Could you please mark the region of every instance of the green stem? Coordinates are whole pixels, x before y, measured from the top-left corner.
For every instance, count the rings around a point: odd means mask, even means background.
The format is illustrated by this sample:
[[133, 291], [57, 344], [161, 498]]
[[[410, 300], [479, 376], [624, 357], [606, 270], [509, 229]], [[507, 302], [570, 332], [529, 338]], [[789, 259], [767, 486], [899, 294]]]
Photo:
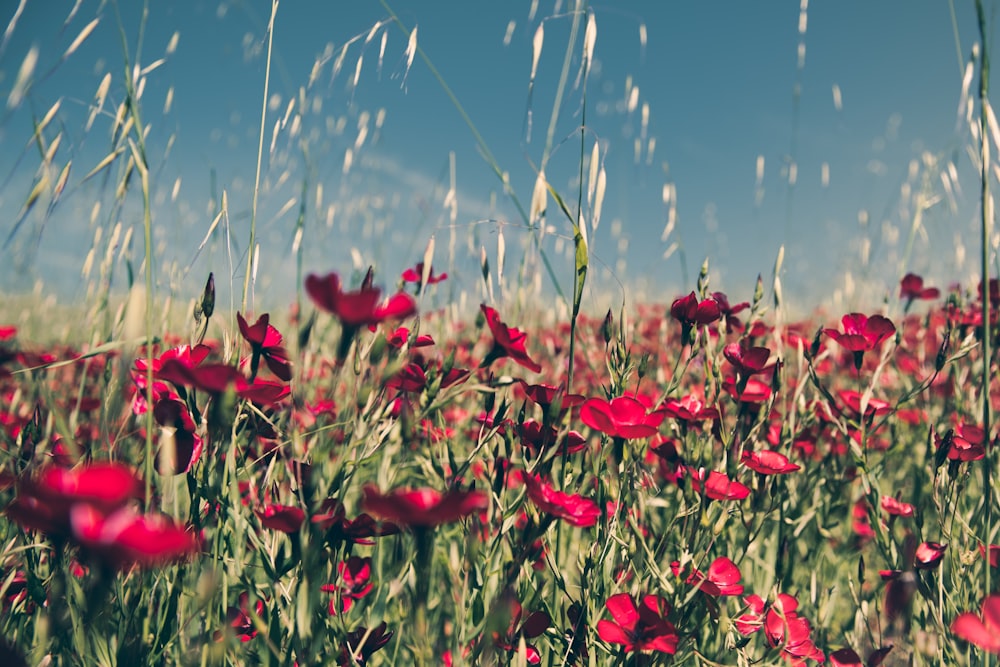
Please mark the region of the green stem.
[[247, 268], [244, 280], [241, 312], [246, 313], [251, 275], [253, 271], [254, 250], [256, 241], [256, 219], [263, 148], [267, 107], [269, 95], [269, 82], [271, 66], [274, 22], [279, 0], [272, 0], [271, 12], [267, 30], [268, 34], [268, 45], [265, 72], [264, 90], [262, 98], [260, 127], [254, 190], [252, 200], [249, 244], [247, 248]]
[[[980, 107], [981, 214], [981, 233], [982, 335], [982, 425], [987, 451], [982, 463], [983, 479], [984, 522], [982, 539], [987, 552], [990, 545], [993, 501], [992, 496], [991, 468], [994, 458], [988, 447], [991, 425], [990, 393], [992, 344], [989, 253], [992, 222], [992, 211], [989, 187], [989, 131], [987, 113], [989, 106], [988, 94], [989, 78], [989, 61], [987, 41], [987, 24], [982, 0], [976, 0], [977, 19], [980, 38], [980, 83], [979, 87]], [[987, 557], [985, 572], [985, 590], [988, 594], [991, 590], [991, 568]], [[990, 656], [986, 654], [984, 665], [990, 666]]]

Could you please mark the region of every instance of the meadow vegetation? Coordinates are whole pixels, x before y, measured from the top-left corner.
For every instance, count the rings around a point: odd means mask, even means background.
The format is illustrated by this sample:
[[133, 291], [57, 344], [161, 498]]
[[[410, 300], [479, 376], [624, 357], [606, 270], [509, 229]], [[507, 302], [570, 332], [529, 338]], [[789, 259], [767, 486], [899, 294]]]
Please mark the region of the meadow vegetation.
[[[154, 263], [154, 180], [141, 112], [143, 81], [155, 67], [125, 65], [120, 105], [106, 109], [110, 79], [94, 97], [93, 114], [110, 122], [111, 150], [80, 179], [115, 175], [111, 206], [141, 200], [141, 221], [125, 230], [110, 224], [86, 260], [85, 276], [96, 276], [63, 341], [47, 339], [44, 293], [8, 302], [0, 331], [0, 657], [2, 664], [540, 665], [987, 665], [1000, 650], [996, 492], [998, 288], [986, 242], [979, 283], [938, 287], [909, 272], [861, 313], [787, 307], [782, 292], [783, 252], [756, 283], [724, 293], [713, 287], [707, 259], [692, 290], [662, 302], [627, 302], [605, 312], [588, 312], [584, 300], [594, 254], [587, 239], [601, 213], [606, 180], [600, 145], [580, 130], [578, 191], [563, 194], [547, 180], [543, 159], [529, 204], [523, 207], [524, 255], [517, 278], [505, 277], [502, 229], [493, 263], [481, 249], [478, 309], [458, 309], [449, 295], [450, 271], [433, 239], [403, 266], [302, 266], [303, 212], [290, 231], [298, 276], [295, 295], [270, 295], [271, 311], [255, 311], [254, 282], [267, 253], [255, 238], [258, 187], [231, 306], [216, 297], [220, 273], [205, 272], [201, 292], [167, 297]], [[43, 160], [15, 228], [58, 205], [73, 172], [59, 161], [55, 107], [38, 119], [34, 138]], [[567, 62], [577, 63], [585, 129], [586, 83], [597, 39], [595, 14], [575, 4]], [[991, 230], [990, 153], [995, 126], [985, 83], [979, 89], [975, 156], [981, 169], [984, 236]], [[258, 155], [293, 131], [297, 110], [269, 116], [265, 81]], [[567, 257], [546, 255], [544, 233], [554, 218], [567, 229]], [[28, 63], [7, 92], [11, 109], [30, 94], [34, 68]], [[201, 244], [231, 233], [225, 194]], [[536, 277], [553, 283], [553, 310], [532, 289]], [[406, 68], [422, 57], [414, 30], [407, 29]], [[353, 41], [322, 63], [340, 69]], [[65, 61], [94, 28], [88, 24], [65, 52]], [[136, 261], [123, 238], [134, 234], [143, 248]], [[481, 152], [502, 179], [504, 172], [483, 143]], [[381, 30], [398, 29], [389, 7]], [[969, 67], [987, 67], [985, 47]]]

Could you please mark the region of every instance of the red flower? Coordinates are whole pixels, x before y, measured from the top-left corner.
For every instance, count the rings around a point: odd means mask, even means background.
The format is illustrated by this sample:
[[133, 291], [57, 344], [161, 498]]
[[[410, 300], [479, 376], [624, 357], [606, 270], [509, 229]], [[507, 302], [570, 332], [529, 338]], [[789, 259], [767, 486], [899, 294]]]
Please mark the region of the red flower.
[[479, 366], [484, 368], [490, 365], [494, 360], [509, 357], [516, 363], [536, 373], [542, 370], [541, 365], [530, 359], [525, 349], [526, 333], [514, 327], [509, 327], [501, 321], [499, 315], [496, 310], [482, 303], [481, 308], [494, 339], [493, 347]]
[[900, 298], [907, 300], [908, 304], [914, 300], [930, 300], [938, 298], [940, 294], [939, 289], [932, 287], [925, 288], [923, 285], [923, 278], [913, 273], [908, 273], [902, 278], [900, 286]]
[[646, 595], [638, 608], [632, 597], [625, 592], [608, 598], [605, 605], [615, 621], [600, 620], [597, 625], [598, 634], [605, 642], [622, 645], [626, 652], [643, 651], [657, 651], [669, 654], [675, 654], [679, 639], [673, 624], [666, 620], [670, 610], [668, 603], [661, 597], [654, 595]]
[[693, 395], [687, 395], [679, 399], [669, 399], [663, 403], [663, 409], [666, 415], [687, 423], [719, 419], [720, 415], [717, 409], [713, 407], [706, 407], [701, 399]]
[[[996, 568], [1000, 567], [1000, 545], [990, 545], [988, 549], [988, 560], [991, 567]], [[987, 549], [984, 545], [980, 545], [979, 548], [980, 555], [985, 559], [987, 558]]]
[[599, 506], [593, 501], [578, 495], [573, 495], [558, 491], [540, 480], [537, 475], [523, 475], [529, 498], [542, 511], [553, 516], [563, 519], [572, 525], [580, 527], [589, 527], [595, 525], [601, 514]]
[[202, 438], [197, 435], [197, 428], [185, 403], [175, 398], [162, 398], [156, 401], [154, 408], [154, 418], [162, 428], [162, 433], [158, 463], [158, 469], [161, 474], [180, 474], [189, 471], [191, 467], [200, 457], [203, 445]]
[[773, 475], [788, 474], [800, 470], [800, 466], [790, 462], [788, 458], [781, 453], [771, 450], [764, 450], [752, 452], [744, 450], [740, 460], [744, 465], [758, 473], [765, 475]]
[[1000, 654], [1000, 594], [994, 593], [983, 599], [981, 617], [969, 612], [965, 612], [956, 617], [951, 626], [952, 633], [989, 653]]
[[745, 328], [736, 315], [750, 306], [749, 302], [741, 302], [734, 305], [730, 305], [727, 295], [721, 292], [714, 292], [711, 296], [718, 304], [723, 318], [725, 319], [727, 327], [727, 332], [741, 331]]
[[400, 532], [399, 526], [389, 522], [377, 523], [369, 514], [363, 513], [353, 520], [347, 520], [344, 506], [335, 499], [329, 499], [323, 502], [322, 508], [326, 513], [311, 516], [311, 521], [327, 531], [326, 542], [337, 549], [341, 542], [346, 542], [350, 545], [361, 545], [370, 546], [374, 544], [372, 537], [396, 534]]
[[[339, 594], [340, 602], [340, 612], [346, 613], [356, 601], [368, 594], [373, 588], [371, 581], [371, 558], [363, 558], [356, 556], [352, 556], [345, 561], [338, 563], [337, 569], [340, 579], [339, 583], [321, 586], [321, 591]], [[336, 604], [337, 596], [329, 602], [329, 615], [336, 615], [338, 611]]]
[[237, 322], [242, 336], [251, 346], [252, 353], [250, 373], [251, 377], [256, 376], [259, 360], [263, 359], [273, 374], [281, 380], [287, 382], [292, 378], [292, 370], [286, 350], [282, 345], [282, 337], [279, 331], [269, 323], [269, 314], [261, 315], [253, 326], [249, 325], [241, 314], [237, 311]]
[[[509, 652], [517, 652], [520, 639], [530, 640], [542, 635], [551, 624], [551, 619], [545, 611], [537, 611], [525, 616], [521, 604], [516, 600], [511, 600], [510, 622], [506, 632], [502, 635], [498, 632], [493, 632], [493, 640], [497, 647]], [[541, 663], [541, 655], [532, 645], [526, 645], [526, 662], [533, 665]]]
[[880, 504], [883, 510], [890, 515], [895, 516], [912, 517], [915, 512], [915, 507], [911, 504], [903, 502], [890, 496], [882, 496], [880, 500]]
[[924, 542], [917, 546], [914, 558], [914, 567], [917, 569], [932, 569], [937, 567], [942, 559], [947, 549], [947, 545], [934, 542]]
[[781, 647], [784, 656], [791, 659], [794, 664], [800, 664], [806, 658], [820, 662], [824, 661], [824, 655], [811, 641], [811, 623], [797, 613], [798, 602], [794, 597], [781, 592], [771, 606], [766, 605], [763, 599], [756, 595], [747, 596], [744, 600], [750, 607], [750, 611], [737, 618], [734, 623], [738, 631], [745, 635], [751, 634], [763, 628], [768, 641], [773, 648]]
[[232, 384], [238, 380], [245, 379], [235, 367], [222, 363], [206, 363], [198, 365], [192, 365], [179, 358], [172, 358], [164, 361], [159, 370], [154, 372], [154, 378], [172, 383], [178, 387], [190, 387], [211, 393], [222, 393]]
[[[424, 262], [417, 262], [415, 267], [406, 269], [401, 275], [403, 281], [409, 283], [420, 283], [422, 279], [424, 268]], [[431, 285], [438, 283], [447, 279], [449, 274], [443, 273], [436, 275], [434, 273], [432, 266], [429, 271], [427, 282], [426, 284]]]
[[[743, 500], [749, 495], [750, 489], [737, 481], [731, 481], [725, 473], [714, 471], [710, 471], [704, 485], [706, 497], [716, 500]], [[692, 482], [694, 490], [701, 493], [704, 471], [697, 471], [692, 474]]]
[[724, 356], [735, 368], [742, 378], [764, 371], [770, 356], [770, 350], [766, 347], [752, 346], [748, 348], [744, 342], [727, 344], [723, 349]]
[[199, 541], [193, 533], [184, 527], [161, 515], [141, 515], [132, 508], [123, 508], [106, 515], [94, 506], [86, 504], [77, 504], [71, 509], [70, 520], [73, 535], [82, 547], [103, 562], [118, 569], [126, 569], [133, 565], [148, 567], [183, 560], [197, 551], [199, 547]]
[[[257, 635], [257, 630], [249, 608], [249, 595], [246, 591], [238, 596], [238, 606], [227, 608], [227, 619], [230, 627], [234, 629], [238, 638], [243, 642], [248, 642]], [[263, 617], [265, 608], [263, 600], [258, 598], [254, 606], [253, 615], [259, 618]]]
[[263, 527], [288, 534], [296, 533], [303, 523], [306, 515], [303, 510], [297, 507], [275, 504], [268, 504], [256, 513], [260, 520]]
[[580, 419], [587, 425], [594, 429], [617, 438], [630, 439], [649, 437], [656, 434], [658, 427], [666, 415], [661, 411], [647, 412], [646, 406], [636, 399], [628, 396], [621, 396], [608, 401], [597, 398], [591, 398], [584, 402], [580, 410]]
[[411, 490], [401, 489], [384, 494], [371, 484], [363, 489], [362, 505], [369, 512], [403, 526], [422, 527], [433, 527], [442, 524], [455, 522], [473, 513], [487, 509], [490, 500], [484, 492], [453, 489], [444, 493], [428, 488]]
[[387, 624], [383, 622], [370, 630], [368, 628], [362, 627], [348, 633], [346, 643], [341, 649], [338, 658], [338, 664], [343, 665], [365, 665], [372, 654], [386, 645], [395, 633], [387, 630]]
[[671, 316], [686, 326], [699, 325], [706, 325], [721, 319], [722, 313], [719, 304], [714, 298], [708, 298], [699, 302], [693, 290], [686, 296], [674, 300], [670, 308]]
[[935, 439], [938, 449], [936, 457], [938, 465], [942, 464], [945, 459], [958, 462], [966, 462], [979, 460], [985, 457], [985, 449], [983, 445], [983, 430], [977, 427], [963, 426], [956, 429], [951, 429], [942, 437], [935, 435]]
[[894, 335], [896, 330], [891, 321], [880, 315], [868, 317], [860, 313], [851, 313], [842, 317], [842, 324], [844, 329], [843, 333], [831, 328], [824, 329], [825, 333], [851, 352], [863, 352], [873, 350], [890, 336]]
[[312, 274], [307, 276], [305, 284], [306, 290], [310, 297], [319, 308], [337, 317], [345, 328], [355, 331], [362, 326], [377, 324], [387, 319], [403, 319], [416, 313], [416, 303], [412, 297], [404, 293], [396, 293], [385, 302], [381, 302], [381, 289], [371, 286], [368, 278], [358, 291], [346, 292], [342, 291], [340, 279], [335, 272], [322, 277]]
[[141, 498], [143, 494], [143, 484], [128, 467], [114, 463], [93, 463], [73, 469], [51, 466], [43, 469], [35, 480], [27, 479], [18, 482], [18, 495], [5, 510], [6, 516], [27, 530], [38, 530], [51, 535], [67, 535], [70, 530], [70, 512], [72, 507], [78, 504], [86, 504], [104, 512], [110, 512], [124, 506], [131, 500]]
[[860, 313], [853, 313], [843, 316], [842, 321], [844, 332], [842, 333], [835, 329], [829, 328], [824, 329], [824, 333], [835, 340], [843, 347], [853, 353], [855, 368], [860, 370], [864, 352], [874, 350], [885, 340], [896, 333], [895, 327], [890, 320], [880, 315], [869, 317]]
[[[742, 577], [738, 567], [731, 559], [723, 556], [716, 558], [710, 565], [706, 575], [694, 568], [686, 578], [685, 583], [698, 587], [704, 593], [711, 596], [730, 596], [741, 595], [744, 591], [744, 587], [738, 583]], [[676, 577], [682, 576], [680, 561], [672, 561], [671, 568]]]

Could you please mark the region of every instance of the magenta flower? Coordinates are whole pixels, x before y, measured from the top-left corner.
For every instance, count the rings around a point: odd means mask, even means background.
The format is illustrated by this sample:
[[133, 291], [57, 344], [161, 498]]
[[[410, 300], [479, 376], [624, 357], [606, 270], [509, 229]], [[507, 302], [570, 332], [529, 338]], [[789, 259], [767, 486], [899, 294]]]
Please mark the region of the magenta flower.
[[[726, 474], [721, 472], [712, 471], [707, 473], [707, 481], [704, 482], [705, 496], [710, 499], [719, 500], [742, 500], [749, 496], [750, 489], [738, 481], [731, 481]], [[692, 485], [695, 491], [701, 493], [704, 476], [703, 471], [697, 471], [692, 474]]]
[[[424, 269], [424, 262], [422, 261], [417, 263], [414, 267], [406, 269], [401, 275], [401, 279], [407, 283], [415, 283], [419, 284], [421, 282]], [[433, 268], [431, 266], [426, 284], [432, 285], [448, 279], [448, 273], [442, 273], [435, 276]]]
[[762, 372], [765, 368], [770, 356], [770, 350], [766, 347], [751, 346], [747, 347], [744, 342], [727, 344], [723, 349], [723, 353], [726, 358], [743, 378]]

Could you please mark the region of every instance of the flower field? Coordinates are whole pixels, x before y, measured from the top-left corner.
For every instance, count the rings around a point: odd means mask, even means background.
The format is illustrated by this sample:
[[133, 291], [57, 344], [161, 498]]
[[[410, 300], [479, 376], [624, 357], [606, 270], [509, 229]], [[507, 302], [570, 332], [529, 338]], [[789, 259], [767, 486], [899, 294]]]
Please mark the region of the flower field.
[[[27, 220], [43, 227], [66, 192], [88, 200], [95, 240], [84, 262], [87, 297], [67, 311], [48, 309], [43, 294], [11, 295], [0, 316], [0, 665], [573, 665], [810, 666], [992, 665], [1000, 661], [1000, 513], [997, 502], [1000, 311], [990, 188], [998, 177], [989, 155], [1000, 143], [985, 76], [975, 99], [971, 76], [988, 68], [986, 46], [972, 50], [962, 92], [970, 162], [978, 169], [983, 235], [980, 279], [936, 285], [911, 271], [870, 291], [869, 303], [831, 310], [845, 299], [823, 294], [799, 318], [782, 293], [784, 245], [768, 278], [721, 292], [705, 259], [694, 289], [640, 301], [624, 286], [606, 313], [592, 245], [606, 192], [608, 144], [588, 136], [586, 89], [597, 39], [595, 15], [583, 1], [547, 18], [572, 23], [556, 105], [529, 206], [522, 203], [461, 104], [386, 2], [387, 19], [322, 57], [282, 116], [268, 89], [277, 0], [265, 36], [244, 40], [266, 64], [256, 173], [245, 233], [224, 189], [188, 270], [161, 266], [164, 192], [142, 114], [145, 82], [177, 49], [176, 33], [161, 61], [129, 63], [129, 43], [119, 14], [126, 63], [109, 102], [110, 72], [87, 109], [86, 136], [94, 122], [106, 122], [111, 151], [79, 179], [61, 159], [60, 100], [31, 121], [41, 163], [3, 249]], [[379, 75], [389, 26], [406, 32], [402, 81], [419, 55], [442, 85], [522, 220], [497, 222], [495, 263], [480, 244], [477, 273], [457, 270], [428, 234], [401, 264], [316, 265], [302, 248], [323, 233], [315, 171], [261, 176], [266, 135], [275, 172], [295, 149], [309, 162], [310, 144], [296, 134], [308, 109], [320, 110], [312, 86], [324, 66], [337, 78], [347, 54], [380, 38]], [[273, 218], [300, 210], [289, 234], [292, 261], [267, 256], [270, 243], [257, 237], [258, 195], [301, 177], [302, 189]], [[47, 75], [33, 75], [39, 53], [32, 47], [7, 91], [8, 118], [86, 42], [106, 14], [85, 25]], [[574, 191], [565, 195], [545, 173], [561, 102], [580, 103], [568, 140]], [[257, 270], [268, 263], [296, 269], [295, 294], [265, 293]], [[521, 233], [519, 272], [504, 279], [505, 226]], [[368, 115], [338, 166], [346, 175], [367, 141]], [[453, 158], [450, 190], [442, 197], [454, 248], [457, 213]], [[532, 44], [531, 91], [545, 35], [540, 22]], [[23, 7], [22, 2], [0, 43], [1, 58]], [[662, 241], [676, 237], [674, 209]], [[675, 193], [664, 185], [663, 204], [675, 207]], [[182, 287], [193, 266], [198, 290]], [[362, 76], [361, 50], [351, 90]]]
[[[984, 540], [994, 518], [984, 484], [995, 438], [979, 426], [982, 294], [955, 289], [945, 296], [908, 275], [887, 315], [845, 314], [840, 322], [778, 322], [766, 312], [761, 284], [746, 303], [702, 287], [669, 305], [640, 305], [637, 316], [579, 317], [572, 348], [568, 324], [483, 306], [473, 322], [418, 308], [432, 275], [420, 265], [393, 281], [402, 288], [386, 298], [370, 272], [353, 285], [335, 273], [307, 277], [308, 308], [277, 329], [266, 313], [218, 323], [232, 338], [182, 341], [166, 333], [157, 344], [114, 351], [36, 348], [12, 327], [3, 329], [4, 634], [9, 664], [91, 659], [100, 664], [260, 663], [265, 664], [835, 664], [959, 664], [997, 651], [997, 597], [984, 595], [1000, 549]], [[201, 318], [217, 320], [211, 280], [198, 304]]]

